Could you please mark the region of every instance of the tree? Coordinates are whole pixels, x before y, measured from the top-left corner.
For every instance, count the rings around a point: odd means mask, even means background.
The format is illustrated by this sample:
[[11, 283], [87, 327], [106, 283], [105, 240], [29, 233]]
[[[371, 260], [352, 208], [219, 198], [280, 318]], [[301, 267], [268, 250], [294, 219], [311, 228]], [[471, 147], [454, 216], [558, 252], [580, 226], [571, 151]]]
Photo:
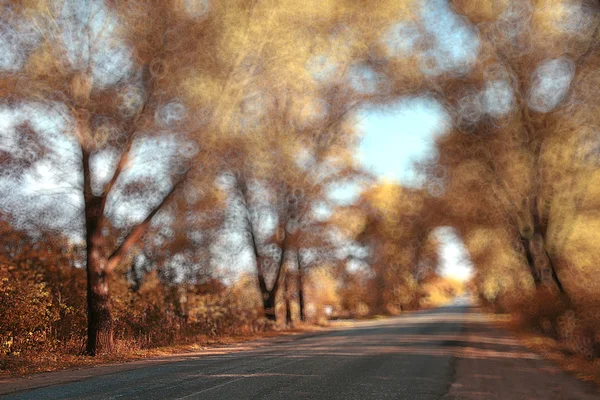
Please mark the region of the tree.
[[[33, 113], [51, 112], [54, 124], [43, 134], [38, 123], [35, 134], [30, 130], [21, 134], [31, 141], [38, 135], [45, 135], [46, 142], [60, 129], [65, 136], [61, 141], [80, 154], [80, 163], [71, 171], [82, 175], [77, 189], [83, 198], [84, 234], [88, 280], [88, 336], [87, 353], [110, 352], [113, 346], [108, 279], [111, 273], [143, 236], [156, 213], [174, 197], [192, 169], [191, 160], [200, 157], [195, 142], [206, 129], [202, 113], [186, 92], [182, 97], [180, 88], [188, 84], [192, 76], [212, 74], [219, 62], [199, 57], [200, 52], [214, 46], [215, 26], [206, 22], [206, 14], [192, 12], [179, 2], [149, 2], [124, 5], [100, 1], [84, 2], [74, 0], [48, 5], [43, 1], [18, 3], [4, 6], [11, 30], [27, 32], [25, 39], [18, 42], [12, 55], [21, 61], [5, 68], [2, 86], [5, 97], [19, 107], [35, 107]], [[146, 217], [131, 218], [127, 231], [116, 244], [104, 235], [116, 224], [114, 203], [124, 192], [130, 198], [145, 199]], [[145, 178], [135, 183], [129, 168], [140, 164], [143, 150], [155, 152], [154, 166], [162, 168], [154, 183]], [[115, 162], [108, 162], [109, 177], [103, 180], [94, 175], [94, 165], [107, 155], [117, 157]], [[52, 104], [48, 111], [36, 104], [41, 98]], [[202, 134], [204, 148], [210, 147], [211, 134]], [[170, 149], [163, 143], [170, 140], [175, 146]], [[223, 16], [215, 9], [216, 20]]]
[[[422, 189], [405, 188], [393, 183], [385, 182], [374, 185], [363, 193], [360, 200], [354, 205], [343, 211], [336, 218], [344, 229], [345, 234], [368, 251], [359, 259], [367, 264], [372, 275], [371, 288], [372, 297], [371, 306], [374, 313], [383, 314], [393, 313], [411, 305], [415, 299], [417, 285], [425, 273], [425, 264], [420, 262], [422, 250], [425, 246], [431, 230], [434, 226], [428, 218], [425, 207], [427, 196]], [[340, 221], [346, 221], [345, 225]]]
[[[540, 2], [483, 2], [481, 7], [473, 7], [470, 2], [454, 1], [455, 9], [466, 16], [479, 33], [477, 60], [460, 76], [442, 76], [436, 91], [454, 118], [453, 130], [438, 141], [439, 159], [429, 174], [430, 179], [443, 181], [449, 215], [464, 236], [471, 236], [472, 246], [482, 244], [484, 231], [491, 247], [504, 254], [504, 271], [517, 259], [528, 269], [532, 284], [537, 287], [548, 287], [557, 293], [567, 307], [572, 307], [576, 297], [582, 298], [574, 290], [578, 269], [572, 267], [577, 261], [569, 251], [575, 245], [571, 240], [580, 228], [576, 220], [587, 213], [595, 202], [590, 197], [589, 185], [598, 173], [590, 133], [598, 123], [595, 107], [597, 94], [598, 32], [598, 6], [589, 2], [572, 3], [557, 1], [544, 5]], [[478, 268], [489, 264], [489, 255], [480, 250], [480, 254], [474, 254]]]
[[[351, 113], [367, 96], [360, 89], [350, 90], [348, 83], [331, 76], [324, 76], [318, 67], [318, 59], [326, 56], [343, 72], [354, 59], [354, 50], [336, 45], [346, 40], [354, 41], [357, 48], [362, 39], [355, 39], [345, 23], [351, 13], [346, 4], [314, 2], [312, 7], [285, 2], [276, 5], [256, 1], [248, 13], [237, 15], [239, 22], [228, 27], [233, 42], [240, 44], [239, 62], [230, 66], [229, 73], [234, 77], [220, 94], [220, 101], [230, 107], [225, 119], [218, 129], [231, 135], [231, 140], [221, 142], [224, 158], [223, 173], [232, 176], [248, 238], [254, 257], [259, 285], [264, 298], [267, 319], [275, 319], [274, 307], [280, 279], [284, 276], [285, 254], [293, 254], [298, 238], [287, 227], [291, 212], [286, 200], [298, 190], [302, 192], [309, 168], [335, 168], [349, 159], [354, 132], [352, 128]], [[277, 211], [279, 224], [278, 232], [259, 233], [252, 213], [258, 206], [252, 204], [255, 196], [251, 186], [262, 185], [270, 189], [275, 197], [270, 206]], [[275, 261], [263, 266], [264, 256], [261, 251], [265, 241], [279, 243], [280, 252]], [[267, 269], [273, 269], [273, 284], [267, 285], [265, 277]], [[300, 166], [296, 165], [301, 157], [310, 165]], [[299, 224], [298, 218], [291, 218], [293, 226]], [[308, 210], [312, 205], [300, 204], [301, 208]], [[329, 174], [343, 176], [345, 170]]]

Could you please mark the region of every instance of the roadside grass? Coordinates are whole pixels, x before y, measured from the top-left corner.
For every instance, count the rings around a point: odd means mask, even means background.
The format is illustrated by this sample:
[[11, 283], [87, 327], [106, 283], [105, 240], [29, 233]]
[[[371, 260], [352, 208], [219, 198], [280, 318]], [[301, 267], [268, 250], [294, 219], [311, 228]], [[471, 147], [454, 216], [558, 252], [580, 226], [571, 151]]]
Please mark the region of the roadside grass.
[[388, 318], [389, 318], [389, 316], [383, 315], [382, 315], [376, 314], [378, 315], [375, 315], [368, 319], [377, 320], [382, 320]]
[[562, 341], [557, 340], [542, 333], [536, 332], [524, 326], [518, 316], [507, 314], [495, 314], [491, 313], [491, 318], [497, 325], [509, 331], [527, 348], [533, 352], [540, 355], [562, 370], [583, 381], [593, 382], [600, 388], [600, 358], [589, 359], [568, 349], [567, 345]]
[[[191, 338], [187, 338], [184, 343], [146, 348], [134, 340], [116, 340], [115, 345], [115, 352], [108, 354], [100, 354], [94, 357], [82, 355], [85, 344], [83, 340], [70, 342], [59, 348], [52, 350], [42, 350], [0, 355], [0, 379], [12, 377], [23, 377], [31, 374], [81, 368], [113, 363], [121, 363], [146, 359], [195, 353], [224, 346], [243, 343], [255, 340], [304, 333], [316, 332], [333, 328], [349, 327], [360, 321], [375, 321], [387, 319], [395, 315], [382, 315], [376, 314], [352, 318], [329, 319], [320, 318], [312, 322], [301, 322], [297, 321], [291, 326], [265, 326], [263, 330], [213, 335], [198, 334]], [[403, 311], [397, 315], [404, 315], [440, 306], [428, 304], [417, 309]]]
[[252, 332], [214, 336], [199, 335], [187, 343], [146, 349], [141, 349], [139, 344], [126, 341], [116, 341], [115, 350], [112, 354], [103, 354], [93, 357], [81, 355], [81, 351], [75, 349], [83, 346], [79, 344], [72, 347], [71, 351], [53, 351], [26, 353], [15, 355], [5, 355], [0, 361], [0, 378], [21, 377], [37, 373], [94, 366], [111, 363], [118, 363], [176, 355], [183, 355], [224, 346], [243, 343], [256, 340], [288, 335], [313, 332], [325, 329], [325, 326], [321, 326], [304, 323], [296, 323], [291, 327], [275, 327], [256, 332]]

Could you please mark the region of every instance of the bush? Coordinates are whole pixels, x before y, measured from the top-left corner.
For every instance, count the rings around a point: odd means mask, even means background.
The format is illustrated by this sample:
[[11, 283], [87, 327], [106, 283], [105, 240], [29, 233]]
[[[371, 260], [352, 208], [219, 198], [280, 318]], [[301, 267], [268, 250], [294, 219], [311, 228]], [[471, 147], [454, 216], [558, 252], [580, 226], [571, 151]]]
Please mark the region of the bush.
[[534, 332], [550, 336], [562, 343], [568, 352], [583, 356], [589, 359], [600, 357], [600, 303], [590, 300], [578, 302], [571, 307], [555, 293], [545, 289], [538, 289], [533, 296], [522, 297], [507, 304], [506, 307], [516, 311], [516, 317], [519, 325]]

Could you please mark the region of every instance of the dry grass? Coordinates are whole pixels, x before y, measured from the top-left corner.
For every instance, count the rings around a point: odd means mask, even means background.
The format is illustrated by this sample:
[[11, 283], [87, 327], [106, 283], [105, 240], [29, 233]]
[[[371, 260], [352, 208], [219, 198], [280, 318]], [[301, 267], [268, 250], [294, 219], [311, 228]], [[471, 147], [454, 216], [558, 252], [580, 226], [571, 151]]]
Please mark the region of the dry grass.
[[568, 349], [564, 342], [555, 339], [533, 331], [524, 327], [522, 323], [518, 317], [507, 315], [498, 316], [497, 313], [493, 319], [496, 324], [514, 334], [525, 347], [536, 353], [541, 355], [555, 365], [580, 380], [593, 382], [600, 387], [600, 359], [588, 359], [581, 355], [575, 354]]
[[0, 373], [0, 378], [24, 376], [37, 373], [54, 371], [93, 366], [117, 362], [128, 362], [137, 360], [192, 353], [222, 346], [242, 343], [255, 340], [295, 334], [312, 332], [325, 329], [321, 327], [303, 323], [298, 323], [294, 327], [282, 328], [275, 328], [263, 331], [215, 336], [201, 335], [197, 336], [194, 342], [189, 344], [168, 346], [140, 350], [138, 345], [121, 342], [117, 344], [118, 351], [111, 354], [105, 354], [92, 357], [61, 352], [38, 352], [31, 354], [26, 354], [7, 360], [10, 368]]

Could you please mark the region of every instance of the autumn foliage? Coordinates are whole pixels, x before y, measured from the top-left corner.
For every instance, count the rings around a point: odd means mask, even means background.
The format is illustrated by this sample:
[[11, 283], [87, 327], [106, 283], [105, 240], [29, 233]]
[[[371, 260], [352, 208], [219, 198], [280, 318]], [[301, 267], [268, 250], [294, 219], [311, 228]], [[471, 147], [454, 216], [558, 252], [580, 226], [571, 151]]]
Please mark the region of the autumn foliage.
[[[0, 2], [0, 192], [0, 369], [11, 370], [66, 355], [108, 355], [233, 335], [250, 335], [279, 327], [338, 318], [390, 315], [445, 303], [465, 292], [464, 284], [439, 276], [440, 254], [436, 229], [451, 226], [464, 243], [475, 272], [469, 288], [482, 303], [519, 316], [523, 325], [564, 341], [570, 350], [592, 358], [600, 356], [598, 258], [600, 244], [598, 143], [600, 91], [599, 11], [597, 3], [585, 0], [413, 1], [286, 0], [20, 1]], [[443, 115], [433, 152], [416, 166], [420, 181], [412, 186], [379, 180], [357, 161], [361, 110], [389, 111], [400, 100], [425, 100]], [[356, 201], [346, 204], [333, 199], [332, 189], [355, 185]], [[399, 125], [389, 134], [412, 134]]]

